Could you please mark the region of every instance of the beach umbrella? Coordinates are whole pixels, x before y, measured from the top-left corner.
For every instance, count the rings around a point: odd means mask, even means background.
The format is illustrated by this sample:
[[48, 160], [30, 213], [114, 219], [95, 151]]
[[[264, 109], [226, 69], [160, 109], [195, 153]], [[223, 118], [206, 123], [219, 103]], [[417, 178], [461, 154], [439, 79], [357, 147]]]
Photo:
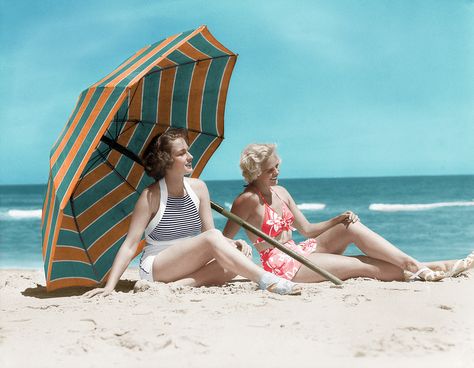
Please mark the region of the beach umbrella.
[[[230, 78], [237, 56], [216, 40], [204, 25], [197, 29], [175, 35], [141, 49], [105, 77], [81, 93], [67, 124], [52, 148], [50, 158], [50, 170], [42, 217], [42, 242], [45, 277], [48, 291], [71, 286], [94, 286], [104, 281], [127, 231], [135, 202], [142, 190], [153, 182], [145, 174], [139, 158], [152, 137], [170, 127], [183, 127], [189, 129], [190, 151], [194, 158], [194, 178], [200, 174], [209, 158], [223, 140], [224, 130], [224, 110]], [[137, 252], [143, 249], [143, 240]]]

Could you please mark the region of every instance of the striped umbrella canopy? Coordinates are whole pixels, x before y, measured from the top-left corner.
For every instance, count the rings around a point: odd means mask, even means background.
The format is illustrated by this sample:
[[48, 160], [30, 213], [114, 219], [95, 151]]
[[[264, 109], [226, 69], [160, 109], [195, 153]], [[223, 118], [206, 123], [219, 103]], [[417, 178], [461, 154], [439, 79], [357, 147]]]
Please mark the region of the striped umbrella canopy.
[[[237, 56], [216, 40], [204, 25], [195, 30], [178, 34], [141, 49], [108, 75], [81, 93], [76, 106], [60, 136], [51, 150], [49, 178], [42, 216], [42, 244], [45, 274], [48, 291], [71, 286], [93, 286], [105, 281], [117, 252], [126, 235], [134, 205], [143, 189], [153, 182], [145, 174], [139, 158], [152, 137], [171, 127], [184, 127], [189, 130], [190, 151], [194, 158], [194, 178], [199, 175], [212, 154], [224, 138], [224, 108], [231, 75]], [[145, 245], [142, 240], [137, 255]]]

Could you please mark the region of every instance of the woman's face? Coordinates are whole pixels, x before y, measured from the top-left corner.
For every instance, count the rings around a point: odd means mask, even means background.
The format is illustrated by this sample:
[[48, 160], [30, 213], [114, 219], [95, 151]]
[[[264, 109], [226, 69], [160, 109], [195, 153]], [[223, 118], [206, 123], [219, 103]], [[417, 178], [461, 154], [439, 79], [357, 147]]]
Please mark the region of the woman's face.
[[173, 160], [173, 164], [169, 170], [181, 173], [185, 175], [191, 174], [193, 172], [192, 163], [193, 157], [188, 150], [189, 147], [183, 138], [178, 138], [171, 143], [171, 155]]
[[279, 157], [274, 153], [263, 163], [261, 168], [262, 172], [257, 178], [256, 181], [260, 182], [261, 184], [269, 186], [273, 186], [278, 184], [279, 166], [281, 161]]

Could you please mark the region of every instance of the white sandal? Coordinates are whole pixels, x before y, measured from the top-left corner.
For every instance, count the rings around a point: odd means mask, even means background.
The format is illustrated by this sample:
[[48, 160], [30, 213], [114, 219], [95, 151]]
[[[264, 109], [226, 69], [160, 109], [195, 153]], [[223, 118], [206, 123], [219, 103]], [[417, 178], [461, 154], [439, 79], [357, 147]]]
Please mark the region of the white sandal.
[[269, 272], [265, 272], [258, 284], [260, 290], [265, 290], [282, 295], [301, 295], [301, 289], [298, 285], [293, 282], [279, 277]]
[[465, 258], [457, 261], [448, 273], [449, 278], [450, 277], [454, 277], [458, 276], [463, 272], [467, 270], [473, 265], [474, 261], [474, 251], [473, 251]]
[[449, 276], [443, 271], [434, 271], [426, 267], [422, 267], [424, 268], [420, 268], [417, 272], [413, 273], [409, 271], [403, 271], [404, 273], [405, 281], [409, 282], [414, 281], [431, 281], [429, 282], [439, 281]]

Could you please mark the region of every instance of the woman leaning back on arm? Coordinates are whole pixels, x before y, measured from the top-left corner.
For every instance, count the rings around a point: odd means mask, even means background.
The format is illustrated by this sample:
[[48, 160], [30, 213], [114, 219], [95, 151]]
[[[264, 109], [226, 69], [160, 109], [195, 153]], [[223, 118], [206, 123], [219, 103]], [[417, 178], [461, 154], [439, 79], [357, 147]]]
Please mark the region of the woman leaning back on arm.
[[[264, 289], [281, 294], [299, 294], [302, 288], [292, 282], [264, 271], [248, 258], [251, 248], [243, 241], [232, 241], [224, 237], [221, 232], [215, 229], [211, 212], [209, 194], [205, 183], [201, 180], [184, 177], [192, 173], [192, 156], [188, 150], [187, 131], [183, 129], [170, 128], [163, 134], [152, 139], [145, 151], [143, 158], [146, 173], [157, 181], [142, 192], [134, 208], [128, 233], [115, 258], [105, 287], [93, 289], [84, 295], [88, 297], [99, 295], [106, 296], [112, 292], [135, 254], [143, 234], [145, 234], [146, 245], [140, 260], [139, 271], [142, 280], [165, 282], [176, 282], [181, 285], [196, 286], [222, 284], [239, 274], [257, 283], [260, 289]], [[236, 248], [242, 246], [242, 252]]]
[[[244, 191], [235, 199], [231, 211], [271, 237], [275, 238], [292, 250], [306, 257], [320, 267], [332, 273], [343, 280], [355, 277], [367, 277], [385, 281], [400, 280], [412, 280], [437, 281], [449, 276], [456, 276], [473, 265], [474, 252], [462, 260], [442, 261], [427, 263], [422, 263], [406, 254], [360, 222], [357, 215], [350, 211], [345, 212], [327, 221], [316, 223], [309, 223], [297, 206], [289, 192], [282, 186], [278, 186], [278, 180], [280, 160], [276, 152], [276, 146], [272, 144], [251, 144], [242, 151], [240, 164], [243, 176], [248, 184]], [[286, 279], [296, 282], [317, 282], [324, 281], [323, 277], [251, 233], [247, 232], [248, 237], [252, 240], [260, 255], [264, 269]], [[226, 237], [233, 238], [240, 228], [238, 224], [228, 221], [223, 232]], [[352, 242], [365, 254], [360, 256], [343, 256], [344, 251]], [[308, 240], [297, 245], [292, 239], [293, 226]]]

